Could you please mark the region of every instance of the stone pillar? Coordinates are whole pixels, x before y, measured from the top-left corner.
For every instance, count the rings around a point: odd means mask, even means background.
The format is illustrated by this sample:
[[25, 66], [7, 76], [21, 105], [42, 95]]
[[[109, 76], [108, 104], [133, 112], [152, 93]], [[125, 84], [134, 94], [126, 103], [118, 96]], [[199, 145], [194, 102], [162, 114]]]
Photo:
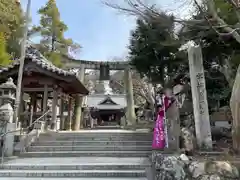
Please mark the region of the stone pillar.
[[5, 155], [8, 156], [12, 156], [14, 151], [14, 139], [15, 133], [12, 133], [13, 130], [14, 132], [15, 128], [15, 123], [7, 123], [6, 130], [6, 132], [11, 132], [9, 133], [7, 134], [4, 139], [5, 145], [4, 143]]
[[51, 129], [56, 130], [57, 126], [56, 128], [57, 122], [57, 108], [58, 98], [58, 94], [57, 90], [54, 89], [53, 92], [52, 108], [52, 114], [51, 125]]
[[199, 147], [202, 148], [212, 149], [211, 126], [210, 128], [209, 114], [207, 96], [204, 71], [203, 64], [201, 47], [199, 46], [193, 46], [188, 49], [189, 62], [190, 73], [191, 85], [191, 89], [193, 102], [194, 114], [196, 133], [197, 142]]
[[[83, 96], [79, 94], [80, 95], [76, 95], [75, 100], [74, 115], [73, 130], [77, 131], [78, 130], [82, 128], [83, 128], [82, 113], [82, 106], [84, 99], [84, 97]], [[85, 70], [85, 66], [83, 65], [81, 65], [81, 67], [80, 71], [78, 75], [78, 78], [81, 83], [84, 83]]]
[[133, 89], [132, 78], [131, 71], [130, 67], [127, 67], [124, 72], [124, 80], [126, 96], [127, 106], [126, 116], [127, 118], [127, 125], [132, 126], [134, 126], [136, 123], [136, 118], [135, 109], [133, 93]]
[[168, 109], [166, 112], [166, 116], [168, 124], [167, 123], [168, 133], [168, 141], [169, 145], [168, 150], [172, 152], [178, 152], [178, 151], [180, 147], [179, 143], [180, 135], [180, 117], [179, 110], [177, 104], [177, 102], [176, 99]]

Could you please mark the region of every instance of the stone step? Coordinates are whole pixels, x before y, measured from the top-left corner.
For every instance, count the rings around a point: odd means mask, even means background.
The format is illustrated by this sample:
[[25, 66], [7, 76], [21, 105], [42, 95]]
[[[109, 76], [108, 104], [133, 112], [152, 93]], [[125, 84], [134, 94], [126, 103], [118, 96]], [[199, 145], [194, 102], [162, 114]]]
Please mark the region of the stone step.
[[92, 135], [99, 135], [99, 134], [103, 135], [107, 135], [111, 134], [116, 135], [138, 135], [151, 134], [152, 132], [151, 130], [147, 129], [128, 130], [122, 130], [124, 129], [117, 130], [119, 129], [107, 130], [100, 130], [88, 129], [88, 130], [70, 131], [56, 131], [58, 132], [52, 131], [47, 131], [43, 133], [40, 134], [43, 135], [85, 135], [83, 134]]
[[152, 137], [152, 133], [43, 133], [39, 136], [42, 137], [94, 137], [98, 136], [105, 137]]
[[22, 157], [148, 157], [151, 155], [152, 151], [61, 151], [47, 152], [42, 151], [38, 152], [25, 152], [20, 154], [19, 156]]
[[152, 135], [152, 132], [146, 133], [128, 133], [130, 132], [124, 133], [120, 133], [114, 132], [116, 133], [112, 132], [114, 133], [108, 132], [99, 132], [93, 133], [89, 132], [83, 133], [84, 132], [78, 133], [73, 132], [60, 133], [56, 132], [52, 132], [50, 133], [41, 133], [41, 136], [71, 136], [69, 137], [78, 136], [94, 136], [98, 135], [105, 136], [147, 136], [145, 135], [149, 136]]
[[144, 146], [147, 145], [151, 145], [152, 143], [152, 141], [86, 141], [82, 140], [84, 141], [38, 141], [33, 143], [32, 145], [41, 146], [83, 146], [87, 145], [92, 146], [101, 146], [112, 145], [116, 146], [117, 145], [121, 146], [136, 145], [136, 146], [140, 145]]
[[109, 123], [111, 124], [105, 124], [94, 127], [94, 129], [99, 130], [104, 130], [102, 129], [108, 130], [117, 129], [121, 129], [121, 126], [118, 125], [118, 123], [111, 123], [113, 124]]
[[[75, 180], [148, 180], [148, 179], [143, 177], [143, 178], [141, 177], [137, 178], [133, 177], [129, 178], [123, 177], [125, 178], [112, 177], [114, 178], [108, 177], [104, 177], [100, 178], [102, 177], [96, 178], [98, 177], [94, 178], [89, 177], [81, 178], [76, 178], [72, 177], [74, 178], [62, 178], [60, 179]], [[61, 178], [48, 178], [43, 177], [45, 178], [38, 177], [40, 178], [36, 177], [21, 177], [21, 180], [58, 180]], [[1, 178], [0, 176], [0, 180], [19, 180], [19, 178], [9, 177]]]
[[57, 137], [52, 136], [46, 137], [40, 136], [39, 139], [39, 141], [83, 141], [81, 140], [90, 141], [150, 141], [152, 140], [152, 136], [136, 136], [138, 137], [130, 136], [125, 137], [111, 136], [113, 137], [109, 136], [81, 136], [83, 137], [79, 136], [74, 137], [62, 136]]
[[152, 150], [152, 148], [150, 145], [148, 146], [112, 146], [107, 145], [107, 146], [71, 146], [30, 146], [27, 151], [30, 152], [43, 151], [47, 152], [45, 151], [133, 151], [131, 150], [138, 151], [143, 151]]
[[0, 168], [0, 169], [9, 170], [57, 170], [55, 171], [60, 170], [119, 170], [117, 169], [124, 170], [144, 170], [150, 166], [149, 164], [119, 164], [113, 163], [111, 164], [107, 163], [104, 163], [100, 164], [81, 164], [77, 165], [71, 164], [63, 164], [59, 165], [53, 164], [42, 164], [28, 165], [24, 164], [12, 165], [5, 165]]
[[84, 138], [88, 137], [90, 138], [97, 137], [112, 138], [116, 137], [121, 138], [126, 138], [131, 137], [136, 138], [140, 138], [144, 137], [143, 138], [147, 137], [149, 138], [153, 136], [150, 134], [138, 135], [134, 134], [130, 135], [130, 134], [123, 135], [113, 134], [115, 135], [109, 134], [104, 135], [100, 134], [81, 134], [83, 135], [79, 134], [81, 135], [41, 135], [38, 137], [43, 138], [60, 138], [64, 137], [75, 138]]
[[146, 173], [145, 170], [0, 170], [0, 177], [48, 177], [57, 177], [61, 178], [66, 177], [146, 177]]

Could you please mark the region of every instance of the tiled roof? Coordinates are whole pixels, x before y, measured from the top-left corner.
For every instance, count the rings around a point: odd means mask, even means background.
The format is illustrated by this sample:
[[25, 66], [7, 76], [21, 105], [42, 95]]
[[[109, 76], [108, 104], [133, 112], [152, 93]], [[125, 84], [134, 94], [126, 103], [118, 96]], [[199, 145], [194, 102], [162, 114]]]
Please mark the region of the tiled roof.
[[[103, 105], [98, 105], [107, 98], [110, 97], [112, 101], [113, 101], [118, 105], [122, 107], [126, 107], [127, 105], [126, 98], [125, 94], [111, 95], [97, 94], [95, 94], [87, 96], [86, 106], [91, 107], [96, 107], [101, 106]], [[116, 106], [114, 105], [106, 105], [112, 107], [112, 106]]]
[[[49, 61], [35, 48], [30, 44], [28, 44], [26, 50], [26, 58], [29, 59], [33, 62], [42, 67], [42, 68], [52, 72], [54, 72], [60, 75], [71, 76], [76, 76], [76, 73], [71, 71], [67, 71], [57, 67], [54, 65]], [[20, 59], [16, 60], [10, 65], [6, 67], [0, 69], [0, 73], [6, 72], [10, 70], [16, 66], [18, 66], [20, 63]]]

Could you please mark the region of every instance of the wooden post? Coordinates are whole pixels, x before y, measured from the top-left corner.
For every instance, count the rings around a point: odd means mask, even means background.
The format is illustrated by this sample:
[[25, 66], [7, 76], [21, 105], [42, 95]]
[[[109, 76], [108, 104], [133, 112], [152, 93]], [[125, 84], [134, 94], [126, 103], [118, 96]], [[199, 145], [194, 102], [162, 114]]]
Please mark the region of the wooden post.
[[57, 112], [58, 95], [57, 89], [56, 91], [54, 88], [53, 93], [52, 108], [52, 114], [51, 125], [51, 129], [56, 130]]
[[[43, 113], [47, 112], [48, 108], [47, 109], [48, 97], [48, 85], [46, 84], [44, 84], [44, 88], [43, 99]], [[46, 120], [46, 116], [45, 115], [43, 119], [44, 119], [45, 122]]]
[[35, 93], [33, 93], [31, 99], [32, 97], [32, 103], [34, 115], [36, 114], [37, 110], [37, 94]]
[[34, 120], [34, 117], [35, 111], [34, 111], [36, 106], [35, 105], [34, 107], [36, 98], [34, 97], [36, 97], [35, 94], [31, 93], [30, 96], [29, 112], [30, 113], [28, 126], [32, 124]]
[[67, 126], [66, 129], [67, 130], [71, 131], [72, 129], [71, 125], [72, 127], [72, 97], [69, 97], [68, 108], [68, 119], [66, 125]]
[[61, 96], [60, 103], [60, 130], [64, 130], [64, 101], [62, 97]]
[[19, 116], [19, 122], [20, 124], [19, 128], [22, 128], [23, 125], [25, 120], [26, 120], [24, 116], [25, 115], [22, 115], [24, 111], [24, 103], [25, 103], [23, 98], [23, 94], [24, 94], [22, 90], [21, 94], [21, 98], [19, 106], [20, 106], [19, 109], [19, 114], [18, 112]]
[[40, 99], [41, 107], [41, 112], [43, 113], [44, 112], [43, 107], [43, 95], [42, 93], [42, 98]]

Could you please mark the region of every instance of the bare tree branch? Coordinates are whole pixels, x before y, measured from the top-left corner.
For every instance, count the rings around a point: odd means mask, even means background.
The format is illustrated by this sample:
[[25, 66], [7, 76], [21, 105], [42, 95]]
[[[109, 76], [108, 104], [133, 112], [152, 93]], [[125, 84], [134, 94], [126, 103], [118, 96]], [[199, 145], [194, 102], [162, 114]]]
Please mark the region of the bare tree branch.
[[[239, 43], [240, 41], [240, 40], [238, 32], [237, 32], [240, 28], [234, 28], [233, 26], [229, 25], [222, 19], [218, 16], [213, 0], [208, 0], [206, 4], [213, 18], [209, 18], [205, 15], [204, 19], [198, 20], [192, 19], [186, 20], [179, 18], [174, 17], [174, 22], [190, 27], [197, 27], [203, 29], [212, 29], [220, 36], [233, 36]], [[158, 21], [163, 23], [167, 23], [168, 20], [167, 20], [165, 16], [164, 18], [160, 11], [155, 8], [155, 5], [149, 6], [144, 3], [143, 0], [123, 0], [125, 3], [127, 7], [114, 3], [106, 1], [103, 1], [103, 4], [124, 13], [142, 18], [147, 21], [149, 18], [154, 19]], [[203, 11], [197, 0], [193, 0], [194, 3], [203, 14], [205, 14]], [[222, 33], [217, 29], [223, 29], [227, 32], [226, 33]], [[232, 4], [237, 3], [234, 0], [229, 0]], [[218, 25], [214, 25], [217, 20]], [[209, 25], [204, 25], [205, 22], [209, 23], [207, 24]], [[240, 14], [239, 17], [240, 19]]]
[[[234, 29], [229, 26], [223, 19], [219, 17], [217, 12], [216, 9], [215, 4], [213, 0], [208, 0], [206, 1], [208, 9], [213, 18], [216, 20], [219, 25], [224, 26], [223, 28], [227, 33], [228, 34], [224, 33], [222, 34], [224, 35], [232, 35], [235, 39], [236, 41], [240, 43], [240, 36], [238, 32], [236, 31], [240, 29], [238, 28]], [[221, 35], [221, 33], [220, 33], [215, 29], [216, 32], [220, 35]]]

